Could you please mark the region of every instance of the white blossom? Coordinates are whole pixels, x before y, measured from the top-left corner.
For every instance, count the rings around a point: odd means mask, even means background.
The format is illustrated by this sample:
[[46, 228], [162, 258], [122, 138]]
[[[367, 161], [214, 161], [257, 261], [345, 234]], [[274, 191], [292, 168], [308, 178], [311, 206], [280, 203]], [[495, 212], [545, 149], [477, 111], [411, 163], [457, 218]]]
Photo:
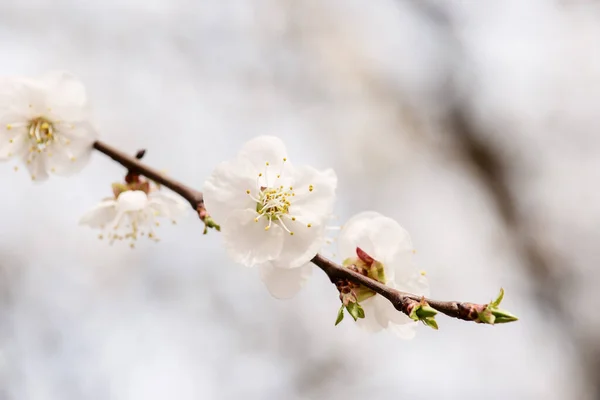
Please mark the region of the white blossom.
[[307, 263], [297, 268], [283, 268], [275, 267], [270, 261], [259, 265], [260, 275], [262, 280], [273, 297], [280, 299], [289, 299], [298, 293], [304, 286], [312, 275], [313, 267], [312, 263]]
[[324, 230], [333, 208], [337, 178], [332, 169], [321, 171], [309, 166], [294, 167], [290, 161], [284, 143], [276, 137], [261, 136], [246, 143], [233, 161], [225, 162], [219, 165], [205, 183], [204, 198], [207, 210], [215, 221], [220, 224], [228, 253], [235, 261], [248, 266], [269, 262], [273, 268], [297, 268], [303, 266], [318, 252], [324, 241]]
[[79, 171], [89, 159], [96, 133], [89, 120], [89, 111], [85, 89], [82, 83], [68, 72], [51, 72], [36, 79], [22, 78], [8, 78], [0, 79], [0, 161], [5, 161], [14, 157], [22, 159], [34, 180], [45, 180], [50, 172], [63, 176]]
[[160, 219], [164, 218], [169, 219], [173, 222], [187, 210], [188, 205], [183, 199], [169, 192], [157, 191], [152, 191], [148, 194], [142, 190], [128, 190], [120, 193], [117, 198], [105, 199], [81, 218], [80, 224], [100, 229], [104, 232], [99, 235], [100, 240], [106, 237], [111, 244], [116, 240], [125, 240], [130, 242], [131, 248], [138, 238], [145, 236], [152, 240], [158, 241], [154, 229], [160, 225]]
[[[375, 212], [363, 212], [353, 217], [343, 226], [338, 239], [338, 247], [340, 255], [345, 258], [344, 265], [361, 265], [361, 261], [357, 255], [357, 248], [363, 251], [378, 262], [382, 264], [383, 270], [378, 280], [390, 287], [420, 295], [428, 295], [429, 289], [428, 282], [423, 273], [418, 271], [412, 259], [414, 250], [409, 234], [394, 220]], [[365, 318], [356, 320], [358, 324], [367, 331], [375, 332], [383, 329], [387, 329], [402, 338], [409, 339], [414, 336], [417, 323], [398, 310], [385, 298], [367, 290], [366, 298], [358, 299], [365, 313]]]

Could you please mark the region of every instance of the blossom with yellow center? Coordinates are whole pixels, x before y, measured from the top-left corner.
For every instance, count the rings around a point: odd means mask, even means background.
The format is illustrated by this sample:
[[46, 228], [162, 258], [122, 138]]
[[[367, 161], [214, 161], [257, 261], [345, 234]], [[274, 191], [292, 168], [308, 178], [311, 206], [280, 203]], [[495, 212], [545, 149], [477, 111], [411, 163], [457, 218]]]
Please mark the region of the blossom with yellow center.
[[89, 112], [85, 89], [82, 83], [69, 73], [63, 72], [52, 72], [35, 79], [23, 78], [8, 78], [0, 79], [0, 162], [16, 158], [23, 159], [33, 180], [45, 180], [50, 173], [66, 175], [76, 172], [86, 165], [92, 150], [92, 145], [97, 135], [89, 120]]
[[269, 268], [291, 269], [303, 266], [319, 251], [325, 240], [325, 226], [332, 212], [337, 178], [332, 169], [321, 171], [309, 166], [296, 167], [289, 160], [285, 146], [280, 139], [270, 136], [261, 136], [246, 143], [233, 161], [225, 162], [219, 165], [205, 183], [204, 196], [206, 209], [220, 225], [228, 252], [235, 261], [248, 266], [270, 262]]
[[104, 200], [81, 218], [80, 224], [103, 230], [99, 238], [108, 240], [111, 245], [115, 241], [127, 241], [133, 248], [135, 242], [142, 236], [152, 240], [159, 241], [154, 229], [160, 225], [160, 219], [167, 218], [173, 221], [185, 213], [189, 206], [181, 197], [171, 193], [158, 190], [153, 190], [148, 193], [142, 190], [127, 190], [120, 193], [116, 197]]

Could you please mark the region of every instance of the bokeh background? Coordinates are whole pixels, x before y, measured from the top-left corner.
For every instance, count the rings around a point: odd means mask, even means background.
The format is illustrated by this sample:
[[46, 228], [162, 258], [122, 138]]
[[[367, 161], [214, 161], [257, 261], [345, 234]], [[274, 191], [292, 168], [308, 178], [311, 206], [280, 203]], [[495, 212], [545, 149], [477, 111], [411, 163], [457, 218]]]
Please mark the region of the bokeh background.
[[35, 75], [51, 69], [68, 69], [87, 84], [101, 138], [129, 152], [147, 148], [146, 161], [198, 189], [217, 163], [232, 157], [245, 140], [263, 133], [283, 137], [295, 162], [336, 168], [339, 178], [338, 223], [359, 211], [375, 210], [395, 218], [412, 233], [419, 265], [428, 272], [433, 298], [488, 302], [502, 285], [507, 291], [504, 305], [522, 320], [506, 326], [481, 326], [439, 317], [440, 332], [420, 327], [414, 341], [402, 341], [386, 333], [370, 336], [347, 320], [333, 327], [339, 303], [335, 289], [319, 269], [303, 293], [288, 302], [272, 299], [254, 271], [228, 261], [219, 234], [202, 235], [202, 226], [192, 212], [176, 226], [161, 227], [159, 244], [139, 242], [135, 250], [97, 240], [95, 231], [77, 226], [80, 215], [110, 193], [110, 183], [121, 179], [124, 170], [99, 153], [82, 173], [70, 179], [55, 178], [41, 184], [32, 183], [24, 169], [14, 172], [10, 164], [0, 164], [0, 400], [308, 399], [600, 399], [599, 227], [600, 211], [600, 9], [596, 1], [506, 0], [103, 0], [2, 0], [0, 7], [0, 73]]

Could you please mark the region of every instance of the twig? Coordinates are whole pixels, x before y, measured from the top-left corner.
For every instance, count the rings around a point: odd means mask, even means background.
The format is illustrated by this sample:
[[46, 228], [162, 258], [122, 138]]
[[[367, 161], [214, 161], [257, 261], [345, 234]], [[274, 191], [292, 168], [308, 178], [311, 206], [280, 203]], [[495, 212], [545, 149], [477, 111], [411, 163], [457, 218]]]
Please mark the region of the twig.
[[[419, 305], [428, 305], [434, 309], [448, 316], [462, 320], [486, 323], [493, 323], [493, 319], [489, 322], [482, 313], [489, 309], [488, 304], [477, 304], [464, 302], [432, 300], [421, 296], [396, 290], [364, 275], [339, 265], [321, 255], [317, 254], [311, 261], [325, 272], [334, 284], [340, 280], [348, 280], [367, 287], [390, 301], [396, 309], [410, 316], [415, 307]], [[202, 193], [174, 179], [164, 175], [152, 168], [142, 163], [138, 158], [130, 156], [98, 140], [93, 147], [100, 152], [108, 156], [128, 169], [146, 177], [168, 188], [185, 198], [198, 213], [201, 219], [206, 223], [205, 219], [209, 218], [204, 207]], [[509, 322], [517, 319], [500, 309], [502, 316], [508, 315], [510, 320], [496, 320], [496, 322]]]
[[347, 268], [343, 267], [318, 254], [310, 261], [326, 272], [333, 284], [339, 279], [347, 279], [367, 287], [390, 301], [396, 309], [407, 314], [407, 299], [412, 301], [419, 302], [424, 301], [436, 310], [451, 317], [469, 321], [477, 321], [477, 310], [485, 308], [488, 304], [477, 304], [452, 301], [439, 301], [426, 298], [422, 296], [396, 290], [364, 275]]
[[96, 141], [93, 146], [96, 150], [108, 156], [131, 171], [136, 172], [170, 189], [185, 198], [196, 211], [199, 208], [203, 207], [203, 198], [202, 193], [174, 179], [169, 177], [158, 171], [142, 163], [138, 158], [130, 156], [119, 150], [100, 141]]

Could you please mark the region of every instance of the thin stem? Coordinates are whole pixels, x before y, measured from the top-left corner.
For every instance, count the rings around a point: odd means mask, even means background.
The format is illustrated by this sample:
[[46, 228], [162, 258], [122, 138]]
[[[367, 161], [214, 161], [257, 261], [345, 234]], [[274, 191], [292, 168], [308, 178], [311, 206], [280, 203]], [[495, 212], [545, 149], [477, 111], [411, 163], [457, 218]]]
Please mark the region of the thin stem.
[[125, 167], [129, 170], [140, 174], [170, 189], [185, 198], [195, 210], [203, 207], [203, 198], [202, 193], [144, 164], [138, 159], [127, 154], [101, 141], [97, 141], [92, 145], [95, 149], [111, 158]]
[[[477, 311], [485, 308], [486, 304], [479, 304], [451, 301], [441, 301], [429, 299], [414, 294], [396, 290], [368, 277], [337, 264], [318, 253], [311, 261], [325, 272], [334, 284], [339, 280], [348, 280], [363, 285], [389, 300], [396, 309], [407, 314], [407, 301], [426, 302], [434, 309], [450, 317], [470, 321], [477, 321]], [[206, 210], [204, 210], [202, 193], [174, 179], [164, 175], [158, 171], [144, 164], [138, 159], [97, 140], [93, 146], [98, 151], [108, 156], [129, 170], [144, 176], [170, 189], [185, 198], [198, 213], [203, 222], [206, 215]]]

